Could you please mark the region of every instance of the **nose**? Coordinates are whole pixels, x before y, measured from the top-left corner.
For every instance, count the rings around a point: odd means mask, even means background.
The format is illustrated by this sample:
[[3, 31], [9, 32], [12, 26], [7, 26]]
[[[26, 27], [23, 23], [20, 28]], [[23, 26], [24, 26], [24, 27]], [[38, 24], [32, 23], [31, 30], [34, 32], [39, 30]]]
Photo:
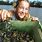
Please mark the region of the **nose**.
[[23, 9], [22, 13], [26, 14], [25, 13], [25, 9]]

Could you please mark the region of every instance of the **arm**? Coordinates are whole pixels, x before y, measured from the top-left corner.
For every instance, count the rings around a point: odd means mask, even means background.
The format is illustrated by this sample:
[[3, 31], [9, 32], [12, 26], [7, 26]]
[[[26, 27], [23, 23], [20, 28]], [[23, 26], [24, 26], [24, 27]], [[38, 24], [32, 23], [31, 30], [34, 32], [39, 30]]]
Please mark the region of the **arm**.
[[0, 20], [4, 21], [8, 19], [9, 18], [11, 18], [14, 13], [14, 10], [8, 10], [2, 9], [4, 10], [0, 10]]

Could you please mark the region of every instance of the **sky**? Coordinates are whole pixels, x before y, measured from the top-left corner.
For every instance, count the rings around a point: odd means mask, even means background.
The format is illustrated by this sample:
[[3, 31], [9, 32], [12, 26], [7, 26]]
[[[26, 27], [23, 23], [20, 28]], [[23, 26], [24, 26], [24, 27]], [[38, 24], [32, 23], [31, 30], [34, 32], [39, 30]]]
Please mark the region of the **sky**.
[[9, 2], [12, 2], [14, 0], [9, 0]]
[[34, 1], [38, 1], [42, 2], [42, 0], [29, 0], [33, 2]]
[[[34, 1], [38, 1], [42, 2], [42, 0], [28, 0], [33, 2]], [[9, 2], [12, 2], [14, 0], [9, 0]]]

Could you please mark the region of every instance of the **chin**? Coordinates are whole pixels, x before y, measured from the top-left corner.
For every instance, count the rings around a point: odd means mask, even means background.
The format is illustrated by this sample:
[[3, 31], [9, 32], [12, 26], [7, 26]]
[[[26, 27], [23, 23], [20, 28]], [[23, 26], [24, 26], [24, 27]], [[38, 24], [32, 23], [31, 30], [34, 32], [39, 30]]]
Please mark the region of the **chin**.
[[20, 16], [21, 19], [25, 17], [24, 16]]

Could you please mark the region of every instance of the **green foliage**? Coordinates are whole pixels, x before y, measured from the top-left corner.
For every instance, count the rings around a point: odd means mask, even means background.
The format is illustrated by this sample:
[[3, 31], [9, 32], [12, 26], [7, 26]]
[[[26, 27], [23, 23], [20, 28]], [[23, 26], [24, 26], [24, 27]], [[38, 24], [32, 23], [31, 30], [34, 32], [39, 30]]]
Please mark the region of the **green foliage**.
[[14, 41], [17, 42], [18, 41], [19, 42], [23, 42], [27, 41], [25, 42], [29, 41], [34, 42], [32, 41], [33, 39], [33, 30], [36, 28], [40, 28], [39, 22], [37, 21], [22, 21], [16, 20], [12, 20], [10, 21], [6, 22], [8, 21], [2, 22], [0, 22], [0, 36], [4, 37], [3, 38], [3, 42], [11, 42], [9, 41], [14, 42]]
[[37, 21], [32, 22], [34, 21], [20, 21], [16, 20], [18, 21], [14, 20], [12, 20], [8, 22], [0, 22], [0, 30], [7, 32], [7, 31], [11, 31], [11, 32], [15, 30], [23, 32], [27, 31], [25, 32], [30, 32], [34, 27], [37, 28], [35, 27], [39, 28], [40, 26], [39, 27], [39, 22]]

